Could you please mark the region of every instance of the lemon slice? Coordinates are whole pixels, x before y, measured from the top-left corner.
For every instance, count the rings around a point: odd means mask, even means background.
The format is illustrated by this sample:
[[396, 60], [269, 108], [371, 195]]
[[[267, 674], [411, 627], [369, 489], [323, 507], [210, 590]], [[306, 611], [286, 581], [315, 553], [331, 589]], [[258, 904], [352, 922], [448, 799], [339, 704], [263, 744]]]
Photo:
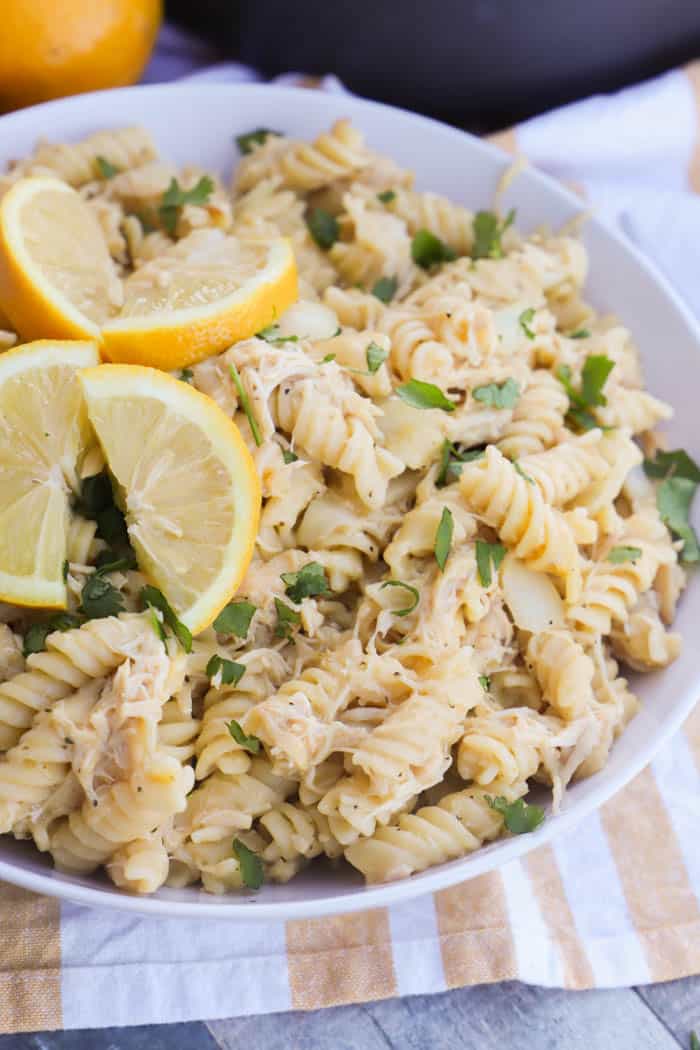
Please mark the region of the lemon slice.
[[124, 303], [118, 316], [105, 324], [102, 331], [105, 355], [113, 362], [144, 364], [167, 370], [182, 368], [223, 350], [235, 342], [250, 337], [276, 320], [297, 298], [297, 272], [292, 246], [286, 238], [258, 243], [240, 241], [217, 230], [208, 229], [194, 232], [179, 242], [166, 254], [139, 268], [124, 282]]
[[0, 354], [0, 599], [26, 606], [65, 607], [67, 596], [63, 575], [69, 514], [69, 495], [78, 489], [76, 467], [92, 436], [75, 371], [99, 363], [98, 347], [93, 343], [39, 341]]
[[130, 365], [105, 365], [79, 373], [88, 413], [122, 498], [129, 532], [140, 567], [162, 591], [182, 621], [195, 634], [210, 624], [236, 590], [250, 561], [257, 532], [261, 497], [256, 467], [237, 428], [214, 401], [180, 381], [156, 369]]
[[0, 201], [0, 306], [23, 340], [44, 338], [63, 339], [100, 339], [100, 325], [116, 311], [121, 302], [121, 287], [98, 222], [79, 194], [65, 183], [49, 177], [28, 177], [18, 181]]

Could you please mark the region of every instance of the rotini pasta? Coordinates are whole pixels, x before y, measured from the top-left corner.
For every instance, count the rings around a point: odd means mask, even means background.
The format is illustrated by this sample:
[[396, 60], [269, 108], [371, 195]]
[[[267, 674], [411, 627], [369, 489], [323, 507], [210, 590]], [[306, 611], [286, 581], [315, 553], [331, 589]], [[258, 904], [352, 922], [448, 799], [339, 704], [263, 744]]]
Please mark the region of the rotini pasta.
[[[653, 430], [672, 410], [645, 389], [639, 355], [629, 331], [612, 317], [598, 316], [583, 296], [588, 257], [578, 237], [541, 231], [523, 237], [512, 219], [413, 188], [413, 174], [368, 147], [361, 131], [342, 119], [309, 143], [261, 128], [239, 139], [242, 154], [229, 189], [215, 173], [169, 163], [140, 127], [101, 131], [76, 144], [43, 143], [0, 178], [0, 194], [25, 175], [50, 174], [78, 190], [113, 261], [113, 298], [134, 314], [144, 296], [158, 296], [186, 267], [203, 292], [267, 257], [269, 240], [286, 237], [295, 257], [301, 299], [264, 329], [173, 375], [214, 401], [238, 428], [260, 478], [262, 507], [255, 549], [237, 593], [192, 643], [143, 601], [148, 566], [137, 565], [121, 523], [105, 519], [86, 497], [104, 481], [105, 456], [91, 431], [81, 438], [81, 454], [61, 459], [60, 481], [67, 503], [66, 612], [0, 604], [0, 832], [33, 840], [62, 870], [84, 875], [102, 865], [117, 888], [137, 895], [198, 882], [211, 894], [255, 888], [262, 878], [284, 882], [321, 856], [354, 866], [371, 883], [403, 878], [473, 852], [502, 835], [532, 830], [544, 815], [526, 796], [535, 785], [558, 806], [571, 779], [596, 774], [639, 705], [624, 673], [665, 668], [681, 650], [672, 625], [687, 577], [680, 560], [687, 534], [669, 512], [649, 461], [667, 446]], [[206, 558], [210, 549], [209, 503], [194, 507], [192, 533]], [[90, 606], [90, 590], [108, 589], [115, 616]], [[0, 350], [17, 342], [11, 323], [0, 314]]]

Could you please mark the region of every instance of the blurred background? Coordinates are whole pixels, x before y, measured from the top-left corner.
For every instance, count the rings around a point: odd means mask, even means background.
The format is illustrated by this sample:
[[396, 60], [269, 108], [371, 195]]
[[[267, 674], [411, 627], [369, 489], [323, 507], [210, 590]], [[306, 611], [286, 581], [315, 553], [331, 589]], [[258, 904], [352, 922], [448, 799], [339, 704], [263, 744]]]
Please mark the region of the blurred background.
[[302, 72], [312, 78], [333, 73], [353, 92], [424, 113], [478, 132], [489, 132], [579, 98], [624, 87], [700, 57], [700, 0], [433, 0], [356, 0], [346, 4], [315, 0], [164, 0], [131, 0], [0, 0], [0, 113], [61, 95], [136, 82], [171, 79], [214, 63], [234, 60], [270, 78], [288, 71]]
[[235, 57], [271, 76], [292, 70], [318, 75], [334, 72], [352, 92], [428, 114], [477, 131], [490, 131], [587, 95], [614, 90], [700, 57], [700, 0], [489, 0], [356, 0], [352, 3], [329, 3], [323, 0], [167, 0], [168, 15], [179, 24], [215, 42], [223, 57]]

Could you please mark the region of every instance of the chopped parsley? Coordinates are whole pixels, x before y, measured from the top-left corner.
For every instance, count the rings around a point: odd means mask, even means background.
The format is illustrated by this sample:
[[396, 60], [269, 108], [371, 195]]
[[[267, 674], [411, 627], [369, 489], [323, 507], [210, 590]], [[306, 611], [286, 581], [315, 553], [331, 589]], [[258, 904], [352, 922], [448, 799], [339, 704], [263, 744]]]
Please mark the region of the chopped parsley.
[[520, 388], [517, 382], [510, 377], [501, 384], [491, 383], [477, 387], [473, 391], [474, 399], [496, 409], [509, 409], [514, 407], [520, 395]]
[[388, 357], [388, 352], [374, 342], [370, 342], [366, 349], [366, 357], [367, 367], [370, 374], [375, 374]]
[[656, 493], [656, 501], [661, 518], [673, 533], [683, 541], [681, 556], [685, 562], [697, 562], [700, 558], [700, 547], [697, 536], [690, 520], [690, 510], [700, 479], [700, 468], [685, 451], [680, 449], [669, 452], [658, 451], [654, 460], [644, 460], [644, 468], [648, 476], [661, 480]]
[[412, 259], [417, 265], [426, 270], [435, 265], [454, 260], [457, 257], [455, 251], [427, 229], [419, 229], [412, 239], [411, 250]]
[[700, 1050], [700, 1039], [694, 1030], [690, 1034], [690, 1050]]
[[171, 630], [184, 650], [189, 653], [192, 647], [192, 636], [190, 631], [178, 618], [163, 593], [154, 586], [147, 585], [142, 588], [140, 595], [142, 608], [150, 607], [161, 613], [163, 621]]
[[292, 601], [298, 604], [305, 598], [327, 594], [330, 590], [324, 567], [319, 562], [309, 562], [297, 572], [282, 573], [281, 578], [285, 585], [285, 593]]
[[248, 633], [252, 619], [256, 611], [256, 606], [250, 602], [242, 600], [228, 603], [221, 611], [213, 622], [214, 630], [221, 634], [234, 636], [245, 639]]
[[485, 453], [484, 447], [463, 451], [454, 446], [449, 440], [445, 439], [441, 448], [439, 469], [435, 483], [437, 487], [441, 488], [458, 477], [461, 472], [463, 464], [482, 458]]
[[516, 213], [515, 209], [511, 209], [502, 223], [496, 214], [490, 211], [480, 211], [476, 213], [473, 226], [474, 232], [474, 242], [471, 254], [472, 259], [476, 260], [484, 258], [498, 259], [503, 257], [502, 236], [514, 221]]
[[263, 443], [259, 427], [252, 410], [249, 397], [243, 386], [239, 373], [234, 363], [230, 363], [229, 368], [241, 406], [247, 418], [256, 446], [260, 447]]
[[491, 683], [489, 676], [485, 675], [480, 675], [478, 679], [480, 684], [485, 691], [489, 691]]
[[263, 865], [259, 856], [251, 850], [239, 838], [234, 838], [232, 845], [232, 850], [239, 863], [242, 881], [249, 888], [255, 890], [260, 888], [264, 880]]
[[183, 368], [178, 378], [182, 381], [191, 385], [194, 375], [192, 370], [188, 368]]
[[419, 591], [414, 587], [402, 581], [390, 579], [381, 584], [381, 590], [385, 589], [386, 587], [399, 588], [406, 590], [412, 597], [411, 603], [404, 608], [393, 610], [394, 614], [398, 616], [403, 617], [408, 615], [415, 610], [419, 603], [420, 599]]
[[44, 650], [47, 636], [55, 631], [66, 631], [81, 626], [83, 618], [78, 615], [63, 612], [59, 612], [43, 622], [32, 624], [25, 633], [23, 641], [23, 653], [25, 657]]
[[434, 384], [415, 379], [412, 379], [396, 388], [396, 394], [406, 403], [415, 408], [424, 409], [441, 409], [448, 412], [454, 412], [456, 403], [448, 399], [441, 389]]
[[518, 318], [519, 324], [527, 338], [531, 340], [535, 339], [536, 335], [535, 331], [530, 326], [535, 316], [535, 312], [534, 308], [529, 308], [522, 311]]
[[231, 736], [242, 749], [247, 751], [252, 754], [259, 754], [261, 747], [261, 742], [259, 738], [254, 735], [247, 735], [236, 720], [232, 720], [227, 724], [227, 728]]
[[591, 334], [590, 330], [585, 328], [581, 328], [569, 334], [569, 338], [575, 340], [590, 338]]
[[393, 299], [398, 287], [398, 281], [396, 277], [385, 277], [379, 279], [374, 285], [371, 290], [372, 294], [383, 303], [388, 304]]
[[110, 478], [107, 471], [82, 479], [80, 497], [76, 505], [76, 511], [86, 517], [96, 521], [98, 537], [106, 541], [113, 550], [115, 557], [129, 557], [136, 564], [135, 556], [130, 543], [125, 516], [115, 502]]
[[255, 333], [256, 338], [262, 339], [272, 345], [280, 345], [289, 342], [298, 342], [299, 337], [296, 335], [290, 335], [288, 336], [282, 335], [279, 325], [273, 323]]
[[64, 582], [67, 582], [69, 571], [69, 563], [68, 559], [65, 559], [62, 566], [62, 578]]
[[285, 464], [290, 464], [299, 460], [298, 455], [291, 450], [287, 449], [283, 449], [283, 459]]
[[125, 555], [121, 556], [116, 552], [110, 549], [107, 549], [100, 552], [95, 561], [95, 567], [97, 575], [105, 575], [112, 572], [132, 570], [136, 568], [136, 559], [133, 551], [128, 551]]
[[97, 168], [99, 173], [102, 178], [107, 180], [112, 178], [118, 174], [121, 169], [111, 163], [108, 159], [103, 156], [97, 156], [96, 161]]
[[392, 189], [388, 189], [381, 192], [377, 193], [377, 199], [382, 203], [387, 204], [392, 202], [396, 197], [396, 192]]
[[313, 208], [306, 218], [307, 226], [311, 235], [316, 243], [322, 250], [327, 251], [334, 245], [339, 238], [339, 226], [336, 218], [329, 212], [321, 208]]
[[203, 175], [192, 189], [185, 190], [180, 186], [177, 179], [172, 177], [168, 189], [164, 192], [159, 209], [159, 214], [163, 227], [171, 236], [175, 235], [177, 223], [181, 208], [187, 204], [203, 206], [208, 202], [210, 196], [214, 189], [214, 182], [209, 176]]
[[237, 685], [245, 673], [246, 669], [246, 665], [227, 659], [215, 654], [209, 660], [206, 666], [205, 673], [210, 679], [214, 678], [220, 671], [221, 677], [221, 683], [228, 685]]
[[570, 406], [566, 418], [567, 424], [581, 430], [591, 430], [599, 425], [591, 410], [598, 406], [605, 406], [608, 402], [603, 390], [608, 377], [614, 366], [614, 362], [605, 355], [588, 355], [581, 373], [581, 388], [577, 391], [573, 386], [571, 368], [567, 365], [562, 365], [556, 372], [557, 377], [564, 387], [570, 402]]
[[525, 802], [522, 798], [510, 803], [502, 796], [494, 798], [485, 796], [489, 806], [503, 816], [505, 826], [512, 834], [523, 834], [532, 832], [542, 824], [545, 818], [544, 810], [539, 806]]
[[96, 573], [88, 577], [81, 591], [81, 611], [89, 619], [102, 618], [116, 615], [124, 609], [124, 600], [122, 595], [102, 574]]
[[266, 141], [269, 136], [281, 137], [282, 133], [271, 129], [261, 127], [235, 137], [235, 141], [242, 155], [250, 154], [258, 146], [262, 146]]
[[334, 353], [327, 353], [321, 360], [320, 364], [330, 363], [335, 360], [337, 355]]
[[478, 573], [480, 581], [483, 587], [489, 587], [492, 581], [492, 568], [497, 571], [506, 554], [506, 549], [502, 544], [496, 543], [490, 543], [484, 540], [476, 539], [476, 557]]
[[454, 526], [453, 516], [449, 508], [444, 507], [438, 527], [436, 531], [434, 550], [435, 558], [441, 571], [444, 571], [445, 565], [450, 552], [452, 541]]
[[632, 561], [633, 562], [642, 556], [642, 550], [637, 547], [620, 545], [612, 548], [608, 553], [606, 560], [613, 564], [621, 564]]
[[300, 624], [301, 620], [300, 613], [289, 606], [279, 598], [275, 596], [274, 601], [277, 614], [277, 623], [275, 629], [275, 636], [279, 638], [289, 638], [291, 635], [292, 626]]
[[516, 471], [524, 480], [530, 484], [535, 484], [534, 480], [531, 476], [526, 473], [518, 461], [517, 460], [512, 463]]

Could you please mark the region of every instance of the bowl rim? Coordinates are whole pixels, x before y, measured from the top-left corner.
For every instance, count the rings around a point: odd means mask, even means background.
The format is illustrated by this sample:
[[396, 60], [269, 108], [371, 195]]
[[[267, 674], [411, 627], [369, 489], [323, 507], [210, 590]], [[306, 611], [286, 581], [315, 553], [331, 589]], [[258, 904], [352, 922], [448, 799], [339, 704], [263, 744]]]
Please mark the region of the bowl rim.
[[[603, 770], [587, 782], [592, 785], [586, 795], [558, 813], [556, 821], [546, 821], [533, 833], [499, 840], [497, 844], [403, 880], [369, 886], [322, 897], [266, 902], [252, 895], [213, 897], [200, 889], [193, 890], [193, 900], [184, 901], [155, 896], [137, 896], [115, 889], [84, 885], [66, 873], [30, 871], [0, 857], [0, 879], [20, 887], [78, 904], [159, 917], [242, 920], [288, 920], [354, 912], [401, 903], [492, 871], [564, 835], [610, 799], [644, 769], [672, 735], [678, 731], [700, 697], [700, 667], [678, 694], [671, 713], [628, 764], [614, 774]], [[54, 100], [0, 116], [0, 138], [37, 114], [46, 114], [48, 128], [52, 113], [89, 108], [105, 111], [105, 127], [109, 127], [109, 101], [116, 96], [134, 99], [137, 115], [139, 97], [159, 94], [210, 97], [224, 93], [234, 100], [263, 96], [274, 106], [275, 99], [297, 102], [303, 109], [311, 97], [308, 89], [280, 85], [219, 82], [188, 82], [186, 78], [178, 82], [143, 85], [93, 92]], [[397, 112], [410, 117], [418, 129], [428, 126], [456, 139], [468, 138], [473, 149], [494, 160], [510, 162], [514, 159], [501, 148], [470, 133], [421, 114], [358, 96], [317, 92], [312, 97], [325, 99], [329, 115], [341, 116], [342, 107], [382, 112], [388, 117]], [[616, 243], [662, 291], [700, 349], [700, 322], [660, 269], [612, 224], [592, 215], [588, 221]], [[527, 173], [543, 192], [558, 199], [580, 213], [582, 200], [556, 179], [531, 166]]]

